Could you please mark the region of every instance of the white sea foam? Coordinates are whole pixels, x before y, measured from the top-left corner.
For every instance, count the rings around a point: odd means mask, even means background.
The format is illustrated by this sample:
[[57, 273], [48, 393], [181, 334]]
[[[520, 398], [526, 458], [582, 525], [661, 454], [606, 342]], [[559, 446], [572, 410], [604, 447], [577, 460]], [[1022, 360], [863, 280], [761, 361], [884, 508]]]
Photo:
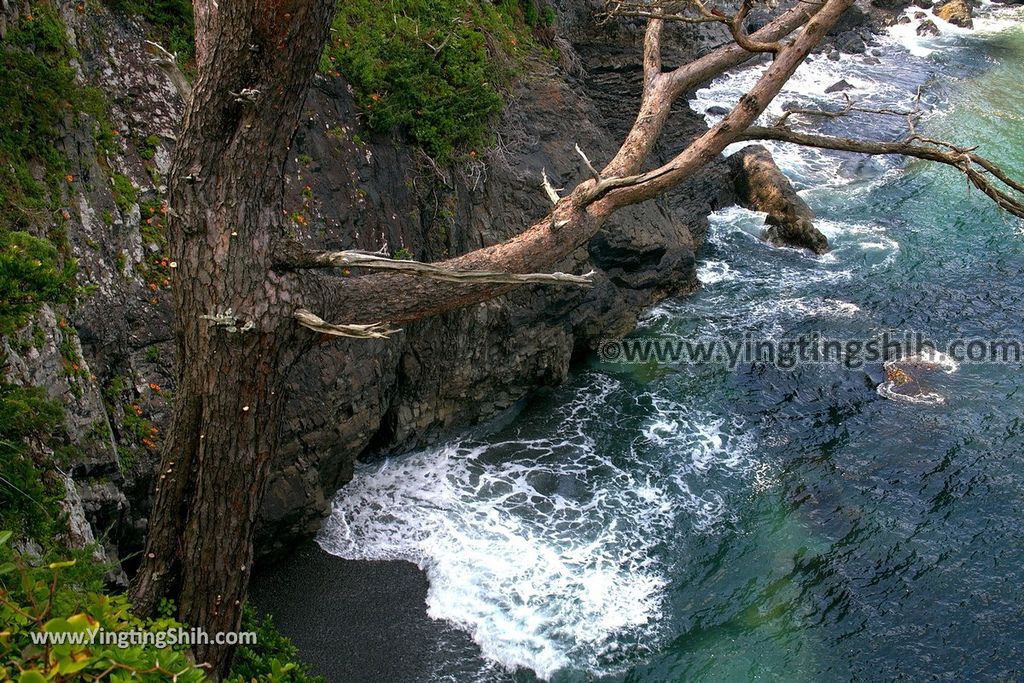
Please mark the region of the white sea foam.
[[[1024, 12], [1020, 7], [1010, 7], [984, 0], [973, 18], [973, 28], [969, 29], [950, 24], [932, 12], [925, 12], [912, 6], [903, 11], [909, 22], [897, 24], [889, 28], [887, 32], [892, 41], [916, 57], [928, 57], [939, 49], [948, 49], [977, 38], [1019, 28]], [[921, 36], [917, 34], [917, 28], [926, 20], [932, 20], [941, 33], [937, 36], [927, 35]]]
[[722, 282], [734, 280], [738, 277], [738, 274], [727, 262], [709, 259], [701, 262], [697, 267], [697, 274], [699, 281], [705, 285], [712, 285]]
[[915, 394], [901, 393], [898, 389], [899, 385], [891, 381], [887, 381], [880, 384], [876, 387], [876, 393], [884, 398], [891, 400], [914, 404], [939, 405], [946, 403], [946, 398], [942, 395], [936, 392], [924, 392]]
[[[545, 679], [566, 666], [606, 674], [635, 659], [657, 643], [668, 571], [658, 560], [655, 546], [672, 542], [682, 525], [693, 531], [708, 533], [730, 514], [722, 494], [707, 488], [708, 471], [739, 477], [755, 468], [753, 441], [739, 419], [716, 417], [684, 404], [653, 395], [625, 396], [614, 379], [594, 374], [575, 400], [561, 409], [561, 421], [550, 437], [486, 443], [458, 443], [358, 468], [355, 478], [340, 494], [318, 540], [327, 552], [351, 559], [406, 559], [422, 567], [429, 577], [428, 612], [434, 618], [449, 620], [470, 632], [485, 656], [508, 668], [528, 667]], [[626, 453], [599, 449], [590, 430], [623, 400], [648, 405], [649, 418], [640, 422]], [[643, 644], [623, 649], [622, 641]]]
[[[737, 417], [711, 413], [661, 394], [624, 395], [615, 379], [593, 373], [574, 401], [565, 405], [543, 436], [494, 442], [467, 441], [359, 467], [353, 480], [340, 494], [318, 540], [327, 552], [353, 559], [406, 559], [421, 565], [429, 577], [428, 610], [432, 617], [450, 620], [471, 633], [486, 657], [506, 668], [529, 667], [544, 679], [569, 666], [598, 675], [621, 670], [658, 646], [670, 569], [662, 565], [656, 549], [689, 532], [712, 533], [733, 516], [727, 491], [708, 483], [723, 476], [747, 478], [752, 494], [772, 487], [774, 466], [760, 459], [752, 430]], [[706, 329], [782, 329], [779, 322], [816, 316], [848, 317], [862, 314], [856, 303], [806, 294], [850, 276], [851, 253], [898, 252], [899, 245], [878, 226], [818, 220], [836, 248], [828, 258], [781, 259], [759, 240], [765, 215], [733, 207], [712, 215], [709, 241], [716, 254], [699, 266], [699, 276], [710, 288], [691, 302], [667, 302], [647, 313], [642, 326], [663, 325], [668, 319], [699, 318]], [[895, 64], [867, 68], [860, 57], [844, 57], [837, 62], [817, 56], [802, 67], [770, 109], [769, 118], [791, 100], [806, 105], [842, 101], [823, 90], [842, 77], [854, 85], [859, 99], [877, 106], [905, 104], [908, 86], [886, 82]], [[844, 173], [834, 154], [769, 144], [783, 170], [803, 188], [840, 188], [856, 193], [901, 171], [891, 167], [867, 181]], [[715, 105], [731, 107], [764, 70], [757, 67], [724, 77], [696, 93], [691, 103], [698, 112]], [[616, 415], [622, 404], [647, 405], [647, 418], [631, 424]], [[895, 31], [890, 45], [907, 42], [909, 51], [927, 54], [928, 42]], [[617, 453], [598, 443], [601, 428], [621, 430], [614, 442], [629, 444]], [[883, 382], [877, 392], [897, 400], [945, 400], [936, 394], [908, 398]]]

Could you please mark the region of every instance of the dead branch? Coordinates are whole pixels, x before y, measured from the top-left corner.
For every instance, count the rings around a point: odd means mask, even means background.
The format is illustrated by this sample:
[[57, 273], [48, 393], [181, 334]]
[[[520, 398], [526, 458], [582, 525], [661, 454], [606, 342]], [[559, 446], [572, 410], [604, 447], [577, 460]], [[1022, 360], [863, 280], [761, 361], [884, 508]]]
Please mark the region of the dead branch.
[[336, 325], [330, 324], [306, 309], [299, 309], [292, 315], [299, 325], [316, 332], [333, 336], [361, 339], [387, 339], [392, 335], [398, 333], [402, 329], [390, 329], [386, 323], [376, 323], [361, 325], [350, 324], [346, 325]]
[[651, 18], [648, 22], [644, 40], [643, 68], [644, 78], [643, 90], [645, 94], [650, 90], [656, 79], [660, 76], [662, 67], [661, 44], [661, 38], [664, 22], [662, 18]]
[[476, 270], [458, 270], [431, 263], [389, 258], [378, 253], [358, 251], [308, 252], [294, 251], [280, 260], [279, 264], [295, 269], [328, 268], [364, 268], [374, 270], [383, 270], [449, 282], [472, 284], [504, 284], [511, 285], [534, 284], [568, 284], [587, 287], [593, 284], [594, 270], [580, 276], [558, 272], [550, 273], [517, 273]]
[[[787, 34], [806, 20], [805, 28], [793, 41], [782, 48], [756, 85], [720, 123], [696, 140], [671, 162], [653, 171], [638, 174], [634, 171], [644, 162], [659, 134], [679, 84], [744, 62], [751, 54], [739, 47], [715, 51], [711, 60], [694, 62], [695, 70], [685, 69], [683, 78], [667, 73], [658, 75], [645, 99], [633, 130], [614, 160], [602, 172], [602, 186], [590, 178], [579, 185], [566, 197], [571, 201], [559, 201], [548, 214], [511, 239], [434, 265], [447, 271], [469, 271], [527, 273], [554, 266], [590, 240], [618, 208], [647, 200], [685, 180], [714, 158], [757, 119], [810, 51], [854, 0], [828, 0], [819, 8], [791, 11], [762, 30], [762, 39]], [[324, 279], [309, 286], [322, 288], [321, 303], [328, 315], [357, 323], [373, 323], [384, 319], [399, 325], [488, 300], [510, 291], [513, 285], [473, 282], [431, 282], [427, 285], [406, 273], [392, 271], [343, 280], [343, 287]]]
[[156, 42], [145, 40], [144, 45], [145, 51], [154, 57], [154, 61], [167, 75], [176, 91], [183, 101], [187, 102], [191, 96], [192, 87], [180, 69], [175, 55], [169, 52]]
[[[659, 72], [649, 81], [645, 80], [645, 87], [636, 120], [615, 156], [602, 171], [602, 177], [629, 176], [637, 173], [643, 162], [649, 155], [662, 130], [675, 101], [686, 92], [753, 58], [756, 55], [731, 42], [694, 61], [667, 72]], [[807, 22], [821, 10], [822, 3], [801, 3], [751, 35], [751, 39], [761, 42], [779, 41]], [[648, 42], [661, 35], [649, 27], [644, 40]]]
[[861, 113], [902, 117], [907, 119], [908, 126], [913, 133], [914, 122], [922, 115], [919, 105], [909, 111], [884, 108], [870, 108], [858, 106], [855, 101], [847, 93], [843, 93], [847, 104], [841, 109], [832, 111], [819, 109], [799, 108], [792, 108], [786, 109], [773, 125], [784, 126], [791, 116], [802, 116], [826, 118], [838, 118], [846, 116], [852, 113]]
[[[542, 169], [542, 184], [546, 194], [554, 206], [561, 200], [561, 196], [558, 194], [558, 190], [556, 190], [550, 182], [546, 174], [546, 169]], [[564, 189], [563, 187], [558, 189]]]
[[754, 0], [743, 0], [738, 10], [732, 14], [727, 14], [714, 7], [709, 8], [702, 0], [651, 0], [647, 1], [625, 0], [607, 0], [603, 14], [603, 21], [615, 17], [630, 17], [647, 18], [649, 22], [648, 40], [645, 40], [645, 73], [647, 73], [647, 47], [653, 44], [654, 52], [658, 55], [660, 71], [660, 48], [655, 41], [649, 40], [651, 27], [657, 24], [656, 31], [660, 36], [661, 24], [666, 21], [691, 24], [720, 23], [726, 27], [736, 44], [746, 51], [753, 53], [777, 53], [783, 45], [775, 41], [762, 41], [751, 37], [745, 30], [744, 22], [754, 4]]
[[575, 150], [583, 161], [585, 166], [590, 173], [594, 180], [600, 183], [601, 179], [601, 175], [596, 169], [589, 158], [577, 143], [575, 146]]
[[805, 26], [803, 31], [790, 43], [782, 48], [754, 86], [742, 96], [736, 106], [719, 122], [669, 162], [654, 170], [641, 174], [626, 186], [608, 191], [603, 200], [611, 204], [612, 209], [650, 199], [680, 182], [719, 154], [730, 144], [739, 140], [743, 131], [752, 125], [793, 74], [797, 68], [844, 11], [852, 4], [852, 0], [828, 0]]
[[604, 11], [600, 15], [600, 19], [603, 23], [615, 18], [641, 18], [689, 24], [714, 23], [721, 23], [720, 18], [702, 13], [694, 14], [690, 13], [695, 7], [695, 3], [691, 1], [652, 2], [617, 0], [606, 0]]
[[[797, 144], [804, 146], [873, 155], [898, 155], [936, 162], [955, 168], [964, 174], [970, 182], [1003, 209], [1016, 216], [1024, 218], [1024, 184], [1011, 178], [994, 163], [969, 149], [958, 148], [950, 143], [913, 136], [906, 141], [888, 142], [878, 142], [798, 132], [783, 126], [751, 127], [739, 134], [737, 139], [746, 141], [767, 140]], [[990, 175], [1022, 197], [1001, 189], [989, 179]]]

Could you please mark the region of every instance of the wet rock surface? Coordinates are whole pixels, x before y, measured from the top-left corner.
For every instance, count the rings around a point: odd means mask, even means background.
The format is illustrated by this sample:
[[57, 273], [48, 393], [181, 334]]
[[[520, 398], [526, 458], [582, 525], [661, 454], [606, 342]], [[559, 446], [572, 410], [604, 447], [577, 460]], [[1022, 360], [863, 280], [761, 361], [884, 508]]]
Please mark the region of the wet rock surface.
[[[628, 333], [643, 310], [665, 297], [686, 294], [696, 287], [695, 261], [711, 211], [735, 203], [734, 173], [721, 157], [667, 196], [618, 212], [598, 236], [557, 267], [566, 272], [596, 271], [596, 285], [588, 290], [529, 287], [488, 303], [409, 326], [392, 341], [331, 340], [316, 347], [295, 367], [288, 381], [292, 393], [262, 515], [259, 552], [276, 553], [315, 532], [336, 490], [351, 478], [356, 460], [428, 445], [509, 408], [533, 390], [563, 382], [574, 359], [606, 337]], [[74, 65], [83, 83], [99, 87], [109, 102], [115, 149], [101, 165], [88, 119], [67, 127], [60, 142], [73, 182], [66, 198], [68, 241], [80, 264], [80, 283], [94, 289], [74, 311], [44, 311], [24, 332], [24, 343], [6, 345], [9, 381], [41, 385], [67, 408], [69, 439], [84, 448], [70, 466], [80, 509], [110, 558], [136, 551], [142, 543], [162, 433], [169, 420], [174, 391], [174, 351], [169, 290], [158, 274], [167, 267], [159, 230], [166, 177], [183, 106], [169, 80], [144, 50], [144, 26], [97, 5], [82, 13], [69, 4], [60, 10], [78, 55]], [[286, 175], [286, 210], [304, 215], [295, 232], [316, 246], [410, 252], [417, 260], [436, 261], [507, 239], [547, 212], [549, 205], [539, 181], [544, 168], [556, 186], [571, 187], [588, 175], [573, 147], [579, 143], [597, 166], [608, 160], [635, 118], [640, 93], [642, 21], [596, 22], [596, 0], [557, 0], [557, 59], [531, 61], [508, 98], [508, 107], [493, 125], [499, 145], [451, 168], [440, 169], [403, 141], [368, 134], [359, 128], [352, 95], [343, 79], [318, 76], [308, 94]], [[720, 26], [670, 25], [664, 39], [666, 67], [686, 62], [728, 39]], [[681, 100], [650, 162], [667, 161], [707, 127]], [[860, 51], [873, 40], [867, 29], [879, 16], [865, 4], [849, 12], [823, 49]], [[793, 236], [785, 221], [771, 227], [780, 238], [820, 249], [811, 230]], [[73, 378], [62, 373], [62, 348], [81, 361]], [[130, 187], [129, 197], [114, 192], [114, 175]], [[6, 26], [18, 10], [11, 2], [0, 13]], [[755, 12], [752, 28], [768, 19]]]
[[829, 247], [827, 239], [813, 224], [814, 214], [775, 163], [769, 151], [761, 145], [750, 145], [732, 155], [729, 161], [734, 174], [737, 197], [740, 204], [750, 209], [767, 213], [764, 238], [773, 245], [808, 249], [816, 254], [826, 253]]
[[974, 25], [973, 20], [973, 10], [971, 4], [964, 0], [950, 0], [934, 8], [934, 13], [939, 17], [945, 21], [956, 26], [963, 28], [973, 29]]

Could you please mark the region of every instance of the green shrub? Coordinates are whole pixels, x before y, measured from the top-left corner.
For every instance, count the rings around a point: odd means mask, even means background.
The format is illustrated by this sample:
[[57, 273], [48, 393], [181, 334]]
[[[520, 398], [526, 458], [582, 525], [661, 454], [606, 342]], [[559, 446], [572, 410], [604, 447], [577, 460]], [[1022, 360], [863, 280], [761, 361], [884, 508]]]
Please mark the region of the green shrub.
[[48, 400], [43, 389], [0, 383], [0, 528], [9, 529], [44, 540], [52, 536], [59, 515], [57, 501], [64, 490], [54, 490], [54, 481], [48, 481], [33, 459], [25, 439], [43, 439], [63, 423], [63, 410], [59, 403]]
[[522, 54], [525, 31], [520, 6], [513, 0], [497, 4], [472, 0], [406, 0], [400, 3], [375, 0], [344, 0], [338, 4], [331, 40], [321, 62], [323, 72], [342, 72], [355, 89], [357, 105], [364, 111], [368, 128], [381, 133], [398, 128], [441, 163], [449, 162], [460, 151], [489, 143], [488, 123], [504, 104], [499, 89], [510, 80], [517, 57]]
[[48, 241], [36, 238], [24, 232], [5, 232], [0, 229], [0, 335], [10, 334], [24, 325], [43, 303], [70, 303], [75, 296], [74, 277], [75, 263], [67, 260], [62, 264], [56, 248]]
[[54, 142], [60, 138], [59, 129], [76, 95], [75, 74], [68, 61], [74, 54], [67, 42], [62, 23], [54, 10], [46, 5], [32, 5], [30, 13], [14, 25], [0, 42], [0, 145], [0, 228], [26, 228], [44, 218], [53, 208], [53, 198], [59, 195], [65, 164]]
[[253, 680], [260, 680], [269, 673], [276, 676], [274, 680], [289, 683], [325, 683], [325, 678], [310, 673], [307, 665], [298, 660], [298, 653], [296, 647], [278, 631], [269, 614], [260, 620], [253, 609], [246, 605], [243, 614], [241, 630], [257, 633], [257, 644], [250, 646], [240, 646], [236, 652], [228, 683], [246, 683]]
[[111, 174], [111, 188], [113, 197], [117, 206], [122, 213], [127, 213], [138, 200], [138, 193], [131, 180], [125, 175], [118, 173]]
[[98, 628], [108, 631], [141, 630], [157, 632], [179, 627], [178, 623], [168, 619], [145, 621], [135, 618], [126, 599], [121, 596], [109, 596], [83, 588], [97, 588], [95, 572], [84, 582], [69, 573], [78, 564], [75, 560], [38, 564], [27, 561], [8, 547], [11, 532], [0, 532], [0, 680], [17, 680], [21, 683], [42, 683], [46, 681], [165, 681], [173, 679], [182, 683], [199, 683], [206, 680], [205, 672], [188, 661], [182, 648], [157, 648], [151, 645], [137, 645], [121, 649], [114, 645], [61, 643], [44, 646], [33, 643], [32, 633], [47, 632], [83, 633]]
[[[132, 615], [130, 602], [123, 596], [103, 594], [102, 573], [108, 568], [91, 561], [88, 549], [71, 553], [72, 560], [57, 560], [53, 551], [44, 558], [26, 559], [10, 547], [11, 531], [0, 531], [0, 681], [83, 683], [87, 681], [151, 682], [175, 680], [181, 683], [208, 681], [205, 671], [187, 660], [185, 646], [174, 644], [159, 649], [153, 642], [123, 648], [99, 643], [51, 645], [48, 650], [32, 641], [33, 633], [46, 632], [79, 633], [99, 628], [107, 632], [129, 631], [159, 633], [186, 627], [171, 617], [175, 610], [171, 602], [163, 601], [157, 618], [145, 621]], [[323, 678], [309, 674], [307, 667], [295, 659], [297, 649], [276, 631], [269, 617], [260, 622], [247, 606], [241, 629], [257, 633], [256, 645], [239, 647], [229, 681], [238, 683], [323, 683]]]

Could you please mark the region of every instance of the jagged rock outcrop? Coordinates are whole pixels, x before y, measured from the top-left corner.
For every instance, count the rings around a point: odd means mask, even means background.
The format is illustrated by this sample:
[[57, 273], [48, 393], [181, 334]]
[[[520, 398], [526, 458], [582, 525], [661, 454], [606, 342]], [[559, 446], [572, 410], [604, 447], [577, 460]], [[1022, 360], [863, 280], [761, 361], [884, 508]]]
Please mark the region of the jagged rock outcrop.
[[808, 249], [817, 254], [827, 253], [829, 247], [827, 239], [814, 225], [814, 213], [798, 194], [789, 181], [775, 163], [769, 151], [761, 145], [749, 145], [732, 155], [729, 160], [734, 176], [737, 199], [746, 208], [767, 213], [764, 237], [771, 244]]
[[[705, 238], [708, 212], [735, 202], [733, 176], [722, 158], [670, 195], [620, 212], [594, 240], [560, 267], [567, 271], [597, 270], [595, 287], [585, 291], [532, 287], [467, 310], [412, 325], [391, 341], [326, 340], [294, 368], [289, 381], [292, 395], [262, 515], [261, 552], [278, 550], [315, 531], [335, 491], [351, 477], [356, 459], [426, 445], [516, 404], [536, 388], [564, 382], [574, 357], [606, 337], [628, 333], [643, 310], [666, 296], [685, 294], [697, 287], [694, 256]], [[114, 149], [101, 164], [89, 120], [69, 124], [60, 143], [71, 177], [66, 228], [72, 251], [79, 256], [81, 284], [95, 288], [75, 311], [44, 310], [23, 333], [39, 343], [5, 344], [10, 380], [43, 386], [68, 408], [68, 433], [75, 444], [87, 444], [70, 470], [78, 497], [71, 501], [78, 522], [83, 514], [110, 557], [140, 548], [156, 470], [156, 455], [174, 391], [172, 324], [160, 227], [164, 186], [182, 106], [169, 80], [143, 49], [144, 27], [95, 3], [83, 11], [69, 2], [60, 9], [78, 56], [74, 65], [83, 82], [100, 88], [109, 102]], [[640, 91], [641, 21], [596, 23], [597, 0], [557, 0], [558, 32], [548, 36], [560, 56], [551, 62], [530, 62], [494, 129], [499, 145], [456, 167], [439, 170], [412, 147], [359, 130], [352, 94], [341, 78], [318, 77], [308, 97], [285, 180], [298, 234], [326, 248], [405, 249], [420, 261], [438, 260], [506, 239], [546, 212], [549, 204], [539, 183], [544, 168], [557, 186], [571, 186], [587, 174], [573, 148], [578, 142], [598, 165], [611, 156], [635, 116]], [[682, 63], [727, 38], [721, 26], [674, 25], [666, 28], [665, 63]], [[653, 161], [664, 162], [707, 126], [682, 103], [667, 129]], [[853, 11], [833, 41], [861, 47], [866, 13]], [[73, 378], [60, 371], [66, 353], [81, 360]], [[810, 230], [800, 238], [813, 250], [821, 247]], [[14, 3], [4, 3], [4, 18], [14, 17]], [[789, 220], [774, 228], [786, 239]], [[89, 538], [78, 523], [76, 535]]]
[[974, 25], [973, 20], [973, 10], [971, 4], [965, 0], [947, 0], [949, 1], [935, 7], [933, 10], [936, 15], [948, 23], [964, 28], [973, 29]]
[[[601, 235], [562, 265], [563, 271], [597, 270], [596, 285], [588, 290], [529, 288], [472, 309], [415, 324], [390, 341], [326, 341], [292, 371], [292, 393], [258, 541], [264, 553], [292, 543], [315, 530], [335, 491], [350, 478], [357, 457], [425, 445], [514, 405], [535, 388], [565, 381], [574, 356], [604, 337], [629, 332], [641, 311], [660, 299], [696, 288], [695, 252], [703, 240], [709, 211], [732, 202], [731, 182], [723, 160], [672, 196], [621, 212]], [[70, 441], [86, 445], [71, 466], [76, 495], [68, 498], [77, 522], [84, 516], [112, 559], [141, 546], [161, 436], [174, 390], [172, 329], [161, 226], [163, 187], [182, 105], [169, 81], [143, 49], [144, 28], [98, 4], [83, 12], [70, 5], [60, 9], [78, 56], [74, 65], [83, 83], [98, 87], [110, 102], [109, 122], [116, 135], [102, 165], [89, 119], [69, 125], [60, 144], [73, 180], [67, 198], [67, 238], [80, 263], [80, 282], [93, 290], [75, 311], [43, 311], [23, 333], [39, 342], [8, 345], [8, 380], [43, 386], [66, 406]], [[596, 26], [590, 2], [576, 0], [558, 7], [564, 18], [557, 63], [536, 63], [521, 78], [496, 128], [500, 145], [453, 169], [437, 169], [409, 146], [359, 131], [352, 95], [341, 78], [318, 77], [308, 99], [285, 181], [299, 234], [326, 247], [407, 250], [420, 260], [438, 260], [508, 238], [546, 212], [549, 202], [539, 184], [542, 167], [558, 185], [572, 185], [587, 174], [573, 148], [578, 142], [597, 164], [611, 156], [635, 114], [641, 76], [639, 34], [621, 25]], [[688, 59], [716, 37], [703, 29], [682, 26], [672, 59]], [[700, 117], [684, 109], [674, 120], [670, 146], [681, 145], [706, 128]], [[62, 372], [62, 352], [79, 360], [74, 376]], [[84, 543], [89, 535], [77, 523], [75, 535]], [[677, 151], [664, 148], [662, 160]]]

